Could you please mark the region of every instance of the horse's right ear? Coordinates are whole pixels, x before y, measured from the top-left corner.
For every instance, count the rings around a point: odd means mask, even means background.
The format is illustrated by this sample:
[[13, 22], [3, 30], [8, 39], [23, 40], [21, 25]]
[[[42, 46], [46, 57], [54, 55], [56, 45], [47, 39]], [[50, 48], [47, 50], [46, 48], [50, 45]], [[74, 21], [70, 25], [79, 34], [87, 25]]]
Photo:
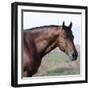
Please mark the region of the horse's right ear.
[[65, 23], [63, 21], [62, 27], [64, 30]]

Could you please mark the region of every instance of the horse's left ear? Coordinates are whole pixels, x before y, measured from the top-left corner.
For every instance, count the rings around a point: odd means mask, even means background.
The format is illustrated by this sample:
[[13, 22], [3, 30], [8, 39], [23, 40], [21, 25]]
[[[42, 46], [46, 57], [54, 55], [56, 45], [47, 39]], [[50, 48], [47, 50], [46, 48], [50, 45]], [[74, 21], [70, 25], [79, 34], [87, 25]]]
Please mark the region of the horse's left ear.
[[69, 26], [70, 30], [72, 27], [72, 21]]
[[64, 21], [62, 25], [62, 26], [64, 30], [65, 23]]

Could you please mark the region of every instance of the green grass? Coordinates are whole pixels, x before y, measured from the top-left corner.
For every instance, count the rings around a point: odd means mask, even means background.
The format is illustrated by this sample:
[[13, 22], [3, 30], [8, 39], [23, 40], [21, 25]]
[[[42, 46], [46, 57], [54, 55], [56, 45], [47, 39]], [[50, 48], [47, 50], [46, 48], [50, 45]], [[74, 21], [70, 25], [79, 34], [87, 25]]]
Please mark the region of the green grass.
[[57, 61], [59, 60], [60, 61], [64, 60], [62, 61], [67, 61], [65, 60], [69, 59], [67, 55], [63, 53], [56, 49], [56, 52], [55, 50], [50, 53], [43, 58], [45, 59], [51, 60], [54, 61], [52, 60]]
[[62, 75], [73, 75], [80, 74], [80, 56], [77, 57], [79, 58], [75, 61], [71, 61], [68, 56], [64, 53], [63, 53], [58, 49], [53, 50], [51, 53], [50, 53], [46, 55], [43, 59], [39, 69], [38, 72], [39, 73], [35, 73], [37, 74], [33, 76], [47, 76]]
[[79, 68], [74, 69], [70, 68], [56, 68], [58, 69], [48, 71], [47, 74], [48, 76], [53, 75], [74, 75], [72, 74], [76, 75], [74, 74], [80, 74]]

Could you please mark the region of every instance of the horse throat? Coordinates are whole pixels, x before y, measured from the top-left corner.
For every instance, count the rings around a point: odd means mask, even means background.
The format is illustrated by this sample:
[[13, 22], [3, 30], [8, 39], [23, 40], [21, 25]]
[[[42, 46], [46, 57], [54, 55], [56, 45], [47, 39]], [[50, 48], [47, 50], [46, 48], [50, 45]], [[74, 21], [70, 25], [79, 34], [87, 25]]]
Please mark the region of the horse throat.
[[57, 41], [56, 41], [54, 42], [49, 46], [47, 47], [45, 51], [44, 51], [42, 56], [46, 55], [48, 53], [57, 47], [56, 46]]

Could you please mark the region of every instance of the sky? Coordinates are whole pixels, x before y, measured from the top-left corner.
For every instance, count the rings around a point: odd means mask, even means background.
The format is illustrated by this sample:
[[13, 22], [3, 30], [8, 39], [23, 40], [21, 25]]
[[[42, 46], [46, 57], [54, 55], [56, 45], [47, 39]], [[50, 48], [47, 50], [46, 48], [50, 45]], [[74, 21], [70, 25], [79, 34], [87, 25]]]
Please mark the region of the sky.
[[80, 46], [80, 39], [81, 35], [80, 37], [81, 27], [81, 14], [70, 14], [56, 13], [47, 13], [33, 12], [24, 12], [23, 17], [23, 26], [24, 24], [23, 28], [26, 29], [34, 27], [42, 26], [47, 25], [62, 25], [63, 21], [64, 21], [66, 26], [67, 26], [71, 23], [69, 22], [72, 22], [72, 30], [74, 37], [74, 42], [75, 44], [79, 44]]

